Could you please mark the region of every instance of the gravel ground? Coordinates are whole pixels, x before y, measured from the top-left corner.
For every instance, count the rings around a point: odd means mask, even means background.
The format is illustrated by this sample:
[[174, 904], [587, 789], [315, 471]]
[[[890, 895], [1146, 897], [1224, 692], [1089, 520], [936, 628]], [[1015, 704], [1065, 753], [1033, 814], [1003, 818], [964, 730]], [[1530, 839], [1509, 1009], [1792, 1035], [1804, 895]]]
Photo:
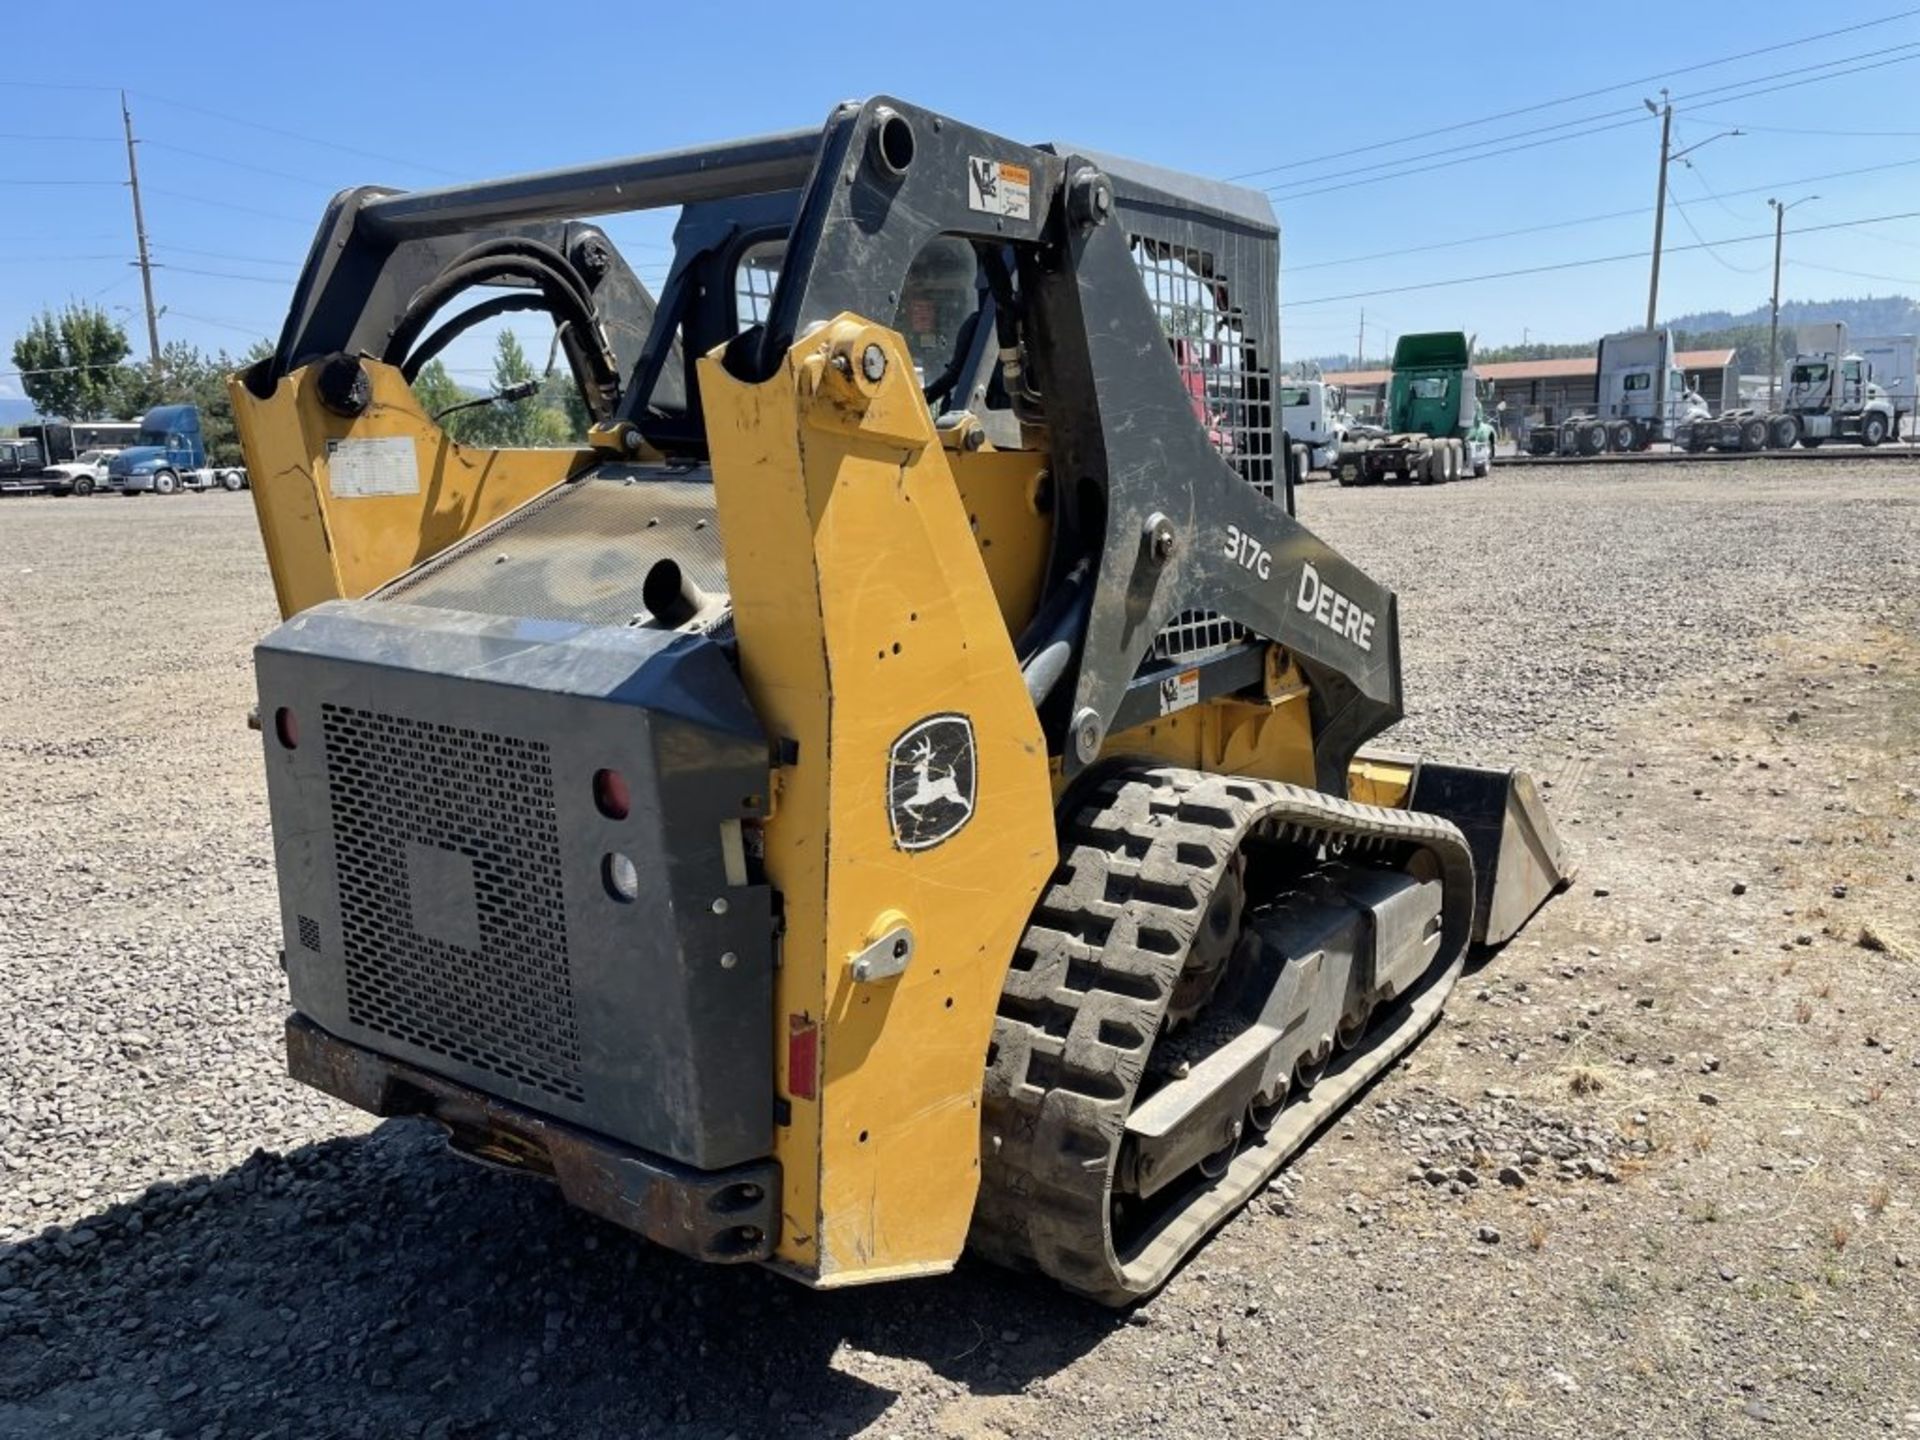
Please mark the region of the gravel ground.
[[1440, 1028], [1145, 1308], [1115, 1316], [972, 1262], [948, 1279], [818, 1296], [758, 1270], [699, 1269], [563, 1209], [546, 1187], [467, 1166], [418, 1123], [373, 1123], [280, 1077], [278, 938], [257, 737], [245, 729], [252, 645], [274, 616], [246, 497], [0, 503], [0, 960], [11, 1022], [0, 1035], [0, 1436], [735, 1435], [1920, 1436], [1920, 1022], [1920, 639], [1920, 477], [1905, 465], [1765, 464], [1510, 472], [1442, 490], [1303, 490], [1306, 522], [1400, 592], [1409, 717], [1394, 743], [1533, 768], [1584, 865], [1577, 884], [1462, 984]]

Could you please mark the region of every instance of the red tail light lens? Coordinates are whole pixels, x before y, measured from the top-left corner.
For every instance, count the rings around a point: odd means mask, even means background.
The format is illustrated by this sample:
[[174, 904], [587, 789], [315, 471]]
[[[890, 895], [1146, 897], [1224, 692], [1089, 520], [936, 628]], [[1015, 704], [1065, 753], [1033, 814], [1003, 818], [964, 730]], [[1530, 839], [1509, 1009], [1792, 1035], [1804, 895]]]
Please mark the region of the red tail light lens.
[[299, 727], [296, 715], [288, 707], [280, 707], [274, 713], [274, 730], [277, 738], [286, 749], [291, 750], [297, 748], [299, 737]]
[[623, 775], [615, 770], [602, 768], [593, 776], [593, 796], [597, 808], [604, 817], [617, 821], [627, 819], [630, 813], [631, 801], [629, 786]]

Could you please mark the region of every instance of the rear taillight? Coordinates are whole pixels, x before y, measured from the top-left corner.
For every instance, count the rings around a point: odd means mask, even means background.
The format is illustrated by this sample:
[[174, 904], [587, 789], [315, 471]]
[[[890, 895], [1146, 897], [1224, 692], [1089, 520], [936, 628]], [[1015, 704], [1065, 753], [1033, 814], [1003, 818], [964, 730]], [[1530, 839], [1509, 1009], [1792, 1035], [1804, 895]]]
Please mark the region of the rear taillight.
[[630, 789], [624, 776], [617, 770], [603, 768], [595, 772], [593, 779], [593, 794], [596, 807], [604, 817], [617, 821], [629, 818], [631, 804]]

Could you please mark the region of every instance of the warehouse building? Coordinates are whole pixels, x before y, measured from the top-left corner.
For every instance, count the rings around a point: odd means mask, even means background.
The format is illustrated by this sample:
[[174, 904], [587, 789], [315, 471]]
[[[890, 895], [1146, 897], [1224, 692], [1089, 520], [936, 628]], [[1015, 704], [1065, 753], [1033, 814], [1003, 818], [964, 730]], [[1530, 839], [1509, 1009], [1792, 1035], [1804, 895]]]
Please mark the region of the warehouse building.
[[[1487, 363], [1476, 367], [1481, 377], [1493, 386], [1490, 408], [1506, 416], [1525, 415], [1531, 425], [1551, 424], [1568, 416], [1590, 410], [1594, 402], [1598, 357]], [[1678, 363], [1715, 414], [1739, 404], [1740, 390], [1733, 349], [1679, 352]], [[1349, 409], [1356, 415], [1379, 412], [1391, 372], [1383, 368], [1326, 374], [1327, 383], [1345, 386]]]

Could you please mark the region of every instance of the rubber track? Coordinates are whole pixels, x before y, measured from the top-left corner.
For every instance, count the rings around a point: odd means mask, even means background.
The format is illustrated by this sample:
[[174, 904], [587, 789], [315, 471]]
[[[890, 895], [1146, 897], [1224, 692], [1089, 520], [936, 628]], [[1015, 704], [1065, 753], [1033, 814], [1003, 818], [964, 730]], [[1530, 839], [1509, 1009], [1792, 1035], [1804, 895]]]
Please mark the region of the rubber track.
[[[978, 1253], [1014, 1268], [1040, 1270], [1074, 1291], [1116, 1306], [1150, 1294], [1358, 1089], [1412, 1044], [1434, 1019], [1465, 958], [1473, 918], [1472, 856], [1458, 829], [1438, 816], [1360, 805], [1291, 784], [1137, 765], [1099, 781], [1062, 832], [1062, 859], [1020, 944], [1003, 990], [984, 1090], [982, 1183], [970, 1243]], [[1428, 849], [1442, 865], [1442, 940], [1430, 976], [1372, 1025], [1367, 1043], [1340, 1057], [1309, 1094], [1291, 1103], [1267, 1135], [1248, 1141], [1219, 1181], [1197, 1184], [1125, 1258], [1116, 1254], [1109, 1221], [1112, 1183], [1125, 1124], [1187, 951], [1228, 860], [1253, 833], [1343, 842], [1349, 857], [1364, 859], [1367, 850], [1411, 843]]]

